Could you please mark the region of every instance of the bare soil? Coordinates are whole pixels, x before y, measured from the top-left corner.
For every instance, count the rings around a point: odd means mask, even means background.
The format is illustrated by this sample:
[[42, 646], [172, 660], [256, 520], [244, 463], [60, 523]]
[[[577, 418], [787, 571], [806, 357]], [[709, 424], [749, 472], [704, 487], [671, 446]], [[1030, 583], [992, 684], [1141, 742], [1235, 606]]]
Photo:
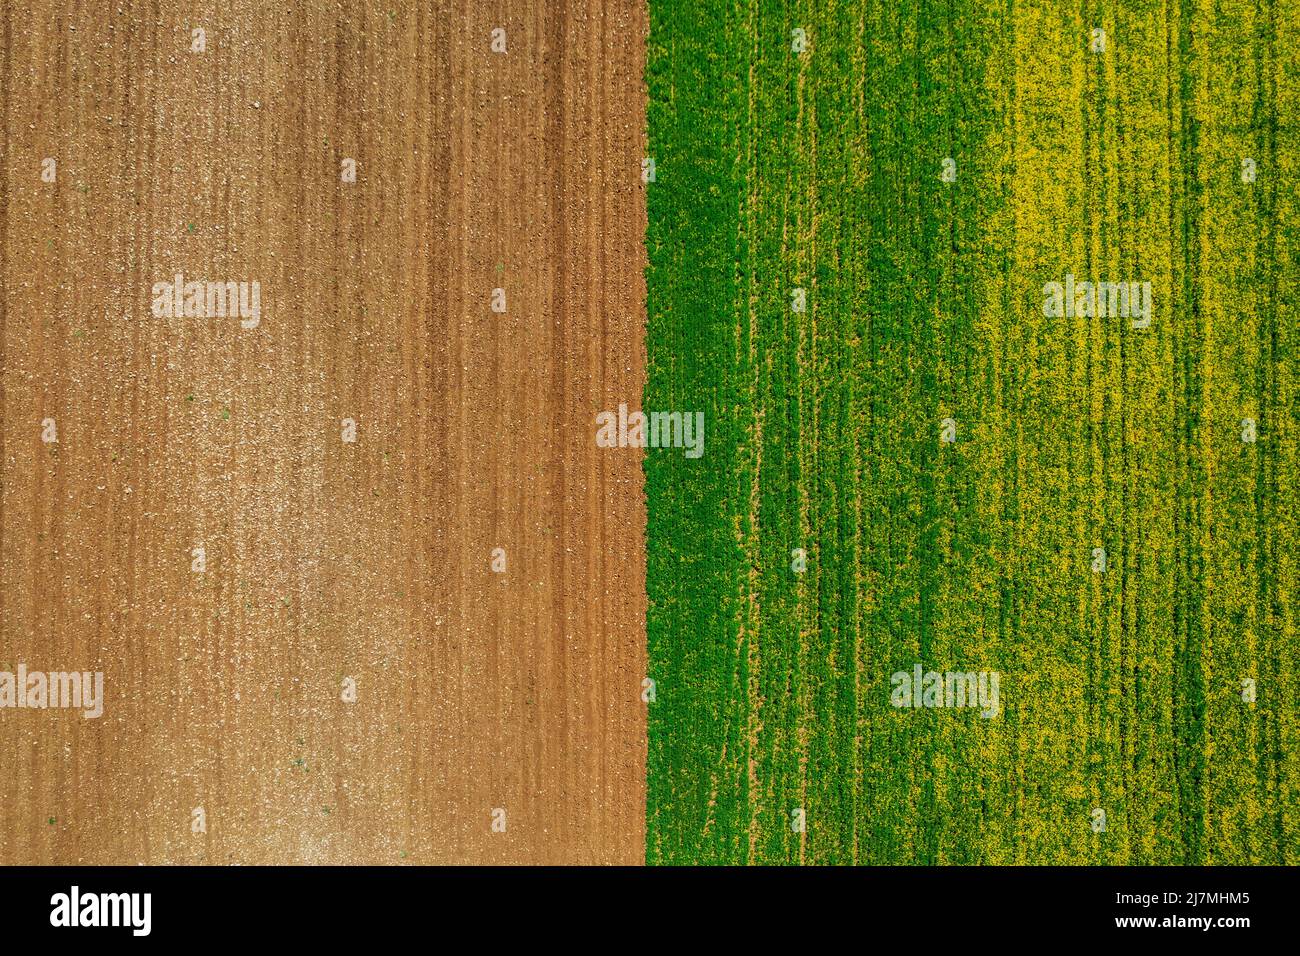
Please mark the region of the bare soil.
[[[0, 863], [642, 863], [644, 851], [644, 506], [639, 451], [595, 447], [595, 412], [639, 403], [644, 377], [644, 11], [640, 0], [270, 4], [238, 0], [213, 7], [171, 1], [73, 5], [45, 0], [1, 13], [0, 458], [0, 670], [104, 671], [105, 705], [98, 720], [69, 709], [0, 709]], [[188, 281], [260, 281], [261, 324], [246, 330], [237, 317], [155, 317], [151, 289], [179, 273]], [[43, 158], [57, 159], [57, 180], [41, 181]], [[191, 53], [193, 27], [206, 30], [206, 51]], [[343, 159], [356, 160], [356, 183], [340, 181]], [[43, 420], [54, 419], [58, 442], [42, 441]], [[492, 571], [492, 549], [505, 549], [506, 571]], [[207, 570], [192, 571], [193, 548], [203, 546]], [[490, 49], [496, 27], [505, 29], [506, 53]], [[491, 310], [495, 288], [505, 289], [506, 313]], [[356, 442], [342, 441], [344, 418], [356, 421]], [[345, 679], [356, 680], [356, 703], [342, 700]], [[505, 810], [505, 832], [493, 832], [493, 808]]]

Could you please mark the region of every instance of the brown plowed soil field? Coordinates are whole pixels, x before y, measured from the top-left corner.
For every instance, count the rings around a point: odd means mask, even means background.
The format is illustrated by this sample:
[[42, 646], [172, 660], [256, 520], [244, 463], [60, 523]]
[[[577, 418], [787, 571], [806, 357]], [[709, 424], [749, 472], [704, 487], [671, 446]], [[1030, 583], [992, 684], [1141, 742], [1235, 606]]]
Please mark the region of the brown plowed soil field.
[[[70, 3], [5, 4], [0, 42], [0, 273], [2, 460], [0, 670], [104, 671], [105, 708], [97, 720], [70, 709], [0, 709], [0, 863], [640, 863], [644, 847], [644, 513], [639, 452], [595, 447], [594, 413], [639, 402], [644, 376], [644, 12], [639, 0], [382, 3]], [[155, 317], [152, 288], [179, 273], [188, 281], [260, 281], [261, 324], [247, 330], [236, 317]], [[193, 27], [206, 30], [206, 51], [191, 53]], [[345, 158], [356, 160], [356, 183], [340, 181]], [[505, 809], [506, 832], [492, 832], [493, 808]], [[58, 161], [55, 182], [41, 179], [44, 158]], [[506, 571], [492, 571], [492, 549], [505, 549]], [[496, 27], [505, 29], [506, 53], [490, 49]], [[491, 310], [495, 288], [505, 290], [506, 313]], [[344, 418], [356, 421], [356, 442], [343, 441]], [[343, 701], [346, 679], [356, 680], [356, 703]], [[207, 569], [191, 569], [201, 545]]]

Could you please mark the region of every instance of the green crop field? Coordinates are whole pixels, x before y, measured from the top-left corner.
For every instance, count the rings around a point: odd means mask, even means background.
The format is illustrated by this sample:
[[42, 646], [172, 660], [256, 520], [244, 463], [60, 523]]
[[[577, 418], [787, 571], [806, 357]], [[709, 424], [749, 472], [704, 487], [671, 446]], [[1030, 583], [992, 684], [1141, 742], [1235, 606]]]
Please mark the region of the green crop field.
[[[649, 109], [647, 409], [705, 413], [703, 457], [664, 447], [646, 453], [650, 677], [647, 860], [652, 863], [1300, 863], [1300, 637], [1297, 633], [1300, 211], [1300, 2], [1093, 3], [882, 0], [650, 0]], [[899, 698], [917, 670], [979, 675], [978, 707], [923, 677], [914, 697]]]

